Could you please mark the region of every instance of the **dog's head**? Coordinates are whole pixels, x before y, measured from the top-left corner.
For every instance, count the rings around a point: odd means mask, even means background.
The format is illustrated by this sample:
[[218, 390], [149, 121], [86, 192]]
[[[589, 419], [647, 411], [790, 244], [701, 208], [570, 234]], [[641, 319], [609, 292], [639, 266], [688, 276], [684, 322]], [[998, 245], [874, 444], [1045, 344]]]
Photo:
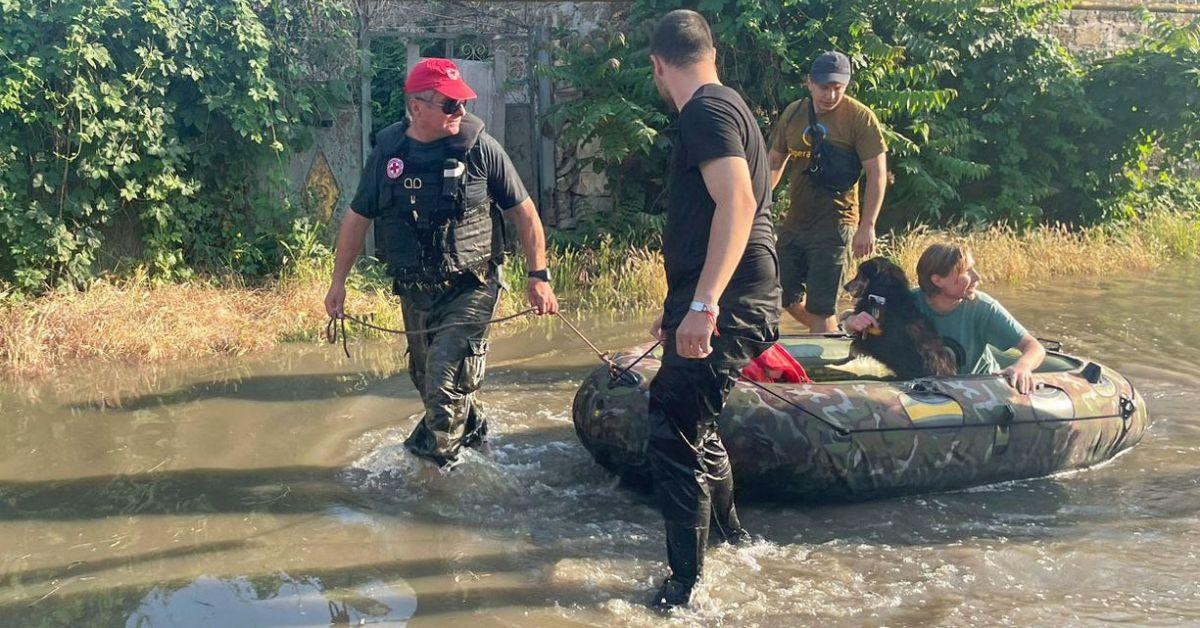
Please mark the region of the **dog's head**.
[[844, 290], [856, 299], [860, 298], [867, 288], [871, 287], [873, 291], [878, 288], [883, 288], [885, 293], [895, 290], [908, 291], [909, 281], [903, 269], [886, 257], [876, 257], [864, 261], [859, 264], [855, 277], [845, 284]]

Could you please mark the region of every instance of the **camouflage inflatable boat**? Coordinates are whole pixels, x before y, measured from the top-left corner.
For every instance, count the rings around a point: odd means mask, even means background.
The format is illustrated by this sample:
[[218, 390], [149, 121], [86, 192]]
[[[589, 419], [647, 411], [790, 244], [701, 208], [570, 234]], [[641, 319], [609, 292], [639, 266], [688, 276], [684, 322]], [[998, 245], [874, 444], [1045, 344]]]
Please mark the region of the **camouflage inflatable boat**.
[[[779, 342], [809, 371], [813, 384], [757, 384], [739, 380], [722, 414], [720, 429], [733, 465], [739, 495], [775, 500], [821, 501], [865, 499], [917, 492], [947, 490], [1079, 469], [1105, 461], [1138, 443], [1149, 421], [1144, 401], [1127, 379], [1111, 369], [1051, 350], [1034, 377], [1040, 388], [1028, 397], [1019, 394], [995, 375], [895, 381], [881, 364], [864, 357], [851, 358], [847, 337], [808, 335], [785, 337]], [[614, 383], [607, 368], [599, 368], [582, 385], [573, 402], [573, 420], [579, 439], [601, 465], [635, 484], [645, 484], [650, 473], [644, 455], [648, 434], [647, 387], [658, 367], [658, 349], [629, 370], [633, 376]], [[649, 348], [649, 344], [615, 356], [617, 365], [630, 365]], [[1000, 364], [1011, 363], [1014, 356], [999, 353]]]

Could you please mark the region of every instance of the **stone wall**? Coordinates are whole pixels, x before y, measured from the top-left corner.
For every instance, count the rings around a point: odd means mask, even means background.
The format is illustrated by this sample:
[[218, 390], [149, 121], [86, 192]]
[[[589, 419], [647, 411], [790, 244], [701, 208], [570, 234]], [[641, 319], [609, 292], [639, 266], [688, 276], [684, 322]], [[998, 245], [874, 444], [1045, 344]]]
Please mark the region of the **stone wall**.
[[[1085, 7], [1070, 11], [1064, 24], [1055, 32], [1067, 47], [1073, 51], [1104, 56], [1126, 47], [1145, 31], [1138, 9], [1143, 6], [1156, 11], [1155, 16], [1186, 20], [1200, 16], [1200, 0], [1181, 0], [1171, 3], [1142, 2], [1126, 0], [1111, 2], [1079, 2], [1076, 6]], [[1186, 12], [1194, 8], [1195, 13], [1190, 14]], [[1171, 8], [1169, 12], [1160, 9]]]

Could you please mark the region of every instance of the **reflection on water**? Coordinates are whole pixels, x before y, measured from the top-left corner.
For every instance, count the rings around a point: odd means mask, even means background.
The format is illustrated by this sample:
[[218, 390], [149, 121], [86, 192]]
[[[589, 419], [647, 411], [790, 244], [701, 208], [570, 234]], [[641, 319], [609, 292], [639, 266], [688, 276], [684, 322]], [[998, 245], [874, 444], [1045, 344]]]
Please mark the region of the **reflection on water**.
[[[425, 477], [400, 446], [422, 408], [402, 368], [401, 344], [356, 345], [350, 362], [335, 347], [293, 346], [265, 355], [162, 368], [84, 367], [54, 381], [11, 383], [0, 401], [0, 625], [41, 626], [314, 625], [372, 623], [571, 625], [657, 625], [663, 621], [640, 605], [664, 569], [660, 519], [647, 497], [625, 490], [594, 464], [575, 438], [568, 410], [575, 389], [596, 360], [569, 332], [549, 323], [497, 340], [484, 395], [496, 434], [491, 458], [472, 453], [453, 475]], [[1200, 586], [1191, 575], [1200, 546], [1200, 477], [1191, 461], [1199, 451], [1200, 319], [1196, 278], [1179, 276], [1121, 279], [1048, 289], [992, 291], [1039, 336], [1062, 339], [1070, 351], [1110, 364], [1131, 378], [1147, 399], [1155, 421], [1139, 446], [1104, 467], [1053, 478], [852, 505], [747, 505], [743, 518], [760, 540], [746, 548], [712, 547], [695, 606], [670, 620], [679, 624], [768, 625], [1076, 625], [1108, 622], [1194, 624], [1200, 620]], [[592, 321], [585, 326], [601, 347], [616, 349], [642, 339], [646, 321]]]
[[181, 587], [159, 586], [151, 590], [124, 624], [129, 628], [148, 626], [198, 627], [219, 626], [313, 626], [375, 624], [403, 627], [416, 609], [415, 593], [404, 582], [391, 586], [377, 580], [349, 590], [328, 590], [318, 578], [308, 577], [294, 578], [285, 574], [225, 579], [210, 577], [199, 578]]

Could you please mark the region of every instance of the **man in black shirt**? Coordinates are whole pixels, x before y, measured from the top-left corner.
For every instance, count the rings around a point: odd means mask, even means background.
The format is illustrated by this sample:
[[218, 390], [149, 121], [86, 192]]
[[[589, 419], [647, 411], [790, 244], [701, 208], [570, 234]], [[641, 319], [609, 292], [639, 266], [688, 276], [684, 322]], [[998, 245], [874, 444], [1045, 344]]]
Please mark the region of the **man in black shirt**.
[[664, 342], [662, 366], [650, 386], [650, 414], [653, 424], [647, 453], [665, 523], [670, 574], [651, 602], [662, 610], [686, 604], [701, 573], [710, 517], [726, 541], [739, 542], [749, 538], [739, 523], [733, 503], [733, 480], [726, 452], [717, 430], [717, 420], [741, 368], [777, 340], [781, 298], [770, 210], [770, 178], [765, 143], [755, 119], [738, 93], [719, 82], [711, 33], [705, 18], [690, 10], [675, 10], [657, 23], [650, 48], [656, 86], [664, 99], [679, 115], [668, 181], [668, 211], [663, 241], [668, 290], [662, 315], [650, 332]]
[[456, 465], [461, 448], [483, 445], [488, 426], [474, 394], [482, 383], [487, 344], [487, 321], [493, 317], [500, 288], [499, 269], [504, 257], [504, 222], [499, 210], [512, 217], [529, 267], [528, 300], [537, 314], [554, 314], [558, 308], [546, 263], [544, 233], [536, 210], [505, 151], [483, 128], [483, 121], [465, 111], [465, 104], [476, 96], [451, 60], [431, 58], [414, 65], [405, 82], [407, 118], [380, 131], [340, 230], [332, 282], [324, 303], [331, 317], [344, 316], [345, 280], [363, 246], [366, 229], [375, 221], [377, 257], [386, 262], [402, 304], [405, 328], [413, 331], [445, 326], [436, 332], [407, 336], [411, 376], [427, 411], [405, 443], [407, 450], [445, 471]]

